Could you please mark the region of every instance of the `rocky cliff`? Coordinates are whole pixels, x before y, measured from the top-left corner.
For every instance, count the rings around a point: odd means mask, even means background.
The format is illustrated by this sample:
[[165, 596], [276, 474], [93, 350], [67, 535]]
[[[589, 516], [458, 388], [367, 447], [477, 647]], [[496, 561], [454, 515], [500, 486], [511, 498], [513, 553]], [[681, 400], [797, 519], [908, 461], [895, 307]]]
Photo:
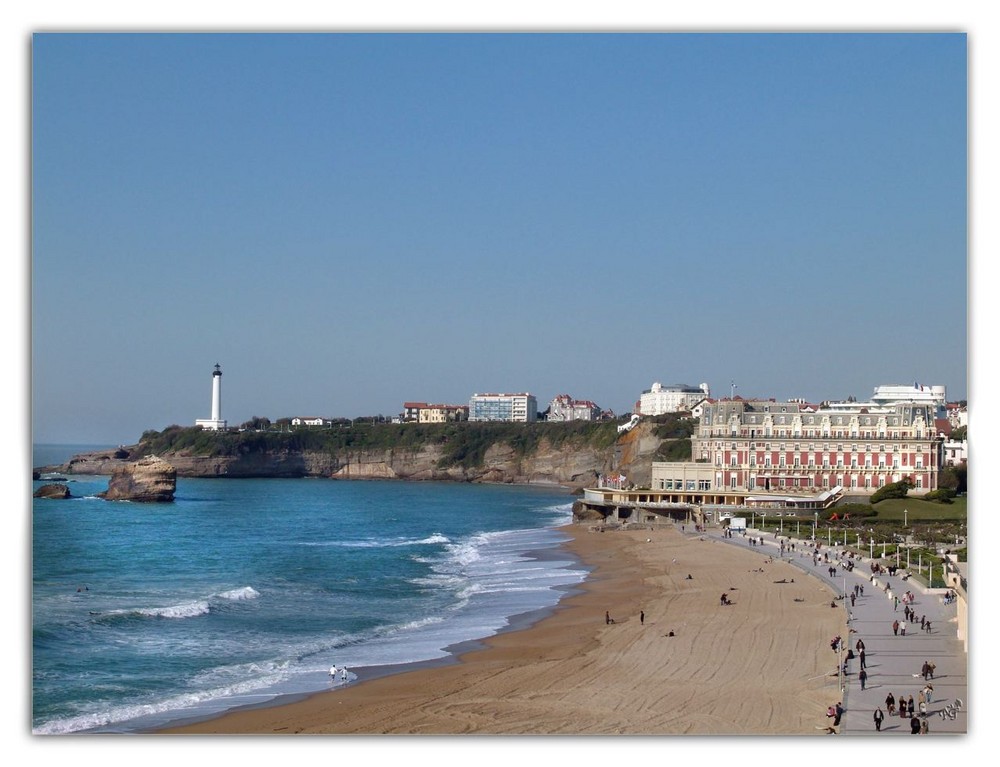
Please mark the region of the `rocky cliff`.
[[177, 474], [176, 469], [165, 461], [155, 456], [149, 456], [134, 462], [122, 462], [113, 469], [107, 491], [98, 495], [108, 500], [124, 500], [142, 502], [173, 502], [175, 493]]
[[[256, 449], [229, 455], [202, 455], [183, 450], [161, 454], [181, 477], [245, 478], [256, 477], [322, 477], [340, 479], [444, 480], [470, 482], [559, 484], [573, 489], [592, 485], [598, 475], [621, 471], [637, 486], [649, 486], [653, 457], [662, 440], [654, 435], [654, 424], [643, 423], [617, 439], [611, 447], [602, 449], [579, 444], [554, 446], [543, 437], [535, 449], [522, 454], [506, 443], [496, 442], [488, 448], [480, 464], [469, 467], [458, 464], [442, 465], [442, 445], [427, 444], [411, 449], [398, 448], [370, 449], [343, 448], [334, 452]], [[109, 474], [142, 456], [144, 446], [140, 445], [74, 456], [65, 466], [49, 467], [71, 474]]]

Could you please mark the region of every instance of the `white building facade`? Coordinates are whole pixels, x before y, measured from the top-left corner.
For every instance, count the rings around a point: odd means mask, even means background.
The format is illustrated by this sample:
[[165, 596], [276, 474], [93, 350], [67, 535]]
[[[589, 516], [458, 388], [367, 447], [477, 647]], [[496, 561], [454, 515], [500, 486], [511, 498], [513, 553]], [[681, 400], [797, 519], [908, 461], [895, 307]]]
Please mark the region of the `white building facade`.
[[701, 383], [699, 387], [694, 387], [684, 384], [665, 386], [658, 382], [654, 382], [649, 390], [644, 390], [640, 396], [639, 405], [639, 414], [646, 416], [654, 416], [669, 413], [688, 410], [702, 400], [710, 396], [710, 390], [707, 383]]
[[532, 422], [537, 421], [537, 401], [533, 394], [527, 393], [508, 394], [504, 393], [476, 393], [470, 398], [469, 409], [469, 421]]

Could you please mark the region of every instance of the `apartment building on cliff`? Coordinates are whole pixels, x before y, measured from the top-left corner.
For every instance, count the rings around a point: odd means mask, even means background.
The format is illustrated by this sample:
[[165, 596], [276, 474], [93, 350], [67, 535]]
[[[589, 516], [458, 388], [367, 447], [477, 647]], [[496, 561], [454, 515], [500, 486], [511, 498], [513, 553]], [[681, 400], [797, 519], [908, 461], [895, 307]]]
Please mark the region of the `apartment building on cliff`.
[[533, 422], [537, 421], [537, 401], [534, 395], [527, 393], [508, 394], [476, 393], [470, 398], [469, 411], [469, 421]]
[[636, 412], [645, 416], [654, 416], [669, 413], [688, 410], [703, 399], [710, 396], [710, 391], [708, 383], [703, 383], [698, 387], [693, 387], [686, 384], [679, 384], [664, 386], [658, 382], [654, 382], [650, 389], [643, 391], [636, 406]]
[[424, 402], [405, 402], [403, 406], [403, 412], [400, 420], [405, 423], [439, 423], [465, 421], [469, 419], [469, 408], [465, 405], [431, 404]]
[[547, 420], [551, 422], [561, 422], [577, 420], [594, 421], [599, 420], [601, 416], [601, 410], [596, 404], [589, 400], [576, 400], [564, 394], [556, 396], [550, 403]]

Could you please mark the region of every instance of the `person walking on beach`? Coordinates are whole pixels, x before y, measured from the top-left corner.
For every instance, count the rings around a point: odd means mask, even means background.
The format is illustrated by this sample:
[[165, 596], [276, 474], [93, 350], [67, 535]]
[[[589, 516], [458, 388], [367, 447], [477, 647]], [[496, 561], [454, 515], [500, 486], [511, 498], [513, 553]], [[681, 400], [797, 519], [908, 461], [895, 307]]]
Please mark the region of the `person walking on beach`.
[[608, 611], [606, 611], [605, 616], [606, 625], [610, 624], [612, 622]]
[[341, 670], [341, 678], [342, 682], [346, 683], [348, 680], [348, 672], [345, 666]]
[[644, 611], [640, 610], [640, 624], [643, 625], [644, 625]]
[[885, 717], [881, 709], [877, 707], [873, 714], [873, 718], [875, 726], [876, 731], [881, 731], [881, 725]]
[[330, 667], [329, 674], [331, 678], [331, 680], [336, 680], [337, 670], [337, 668], [335, 664]]

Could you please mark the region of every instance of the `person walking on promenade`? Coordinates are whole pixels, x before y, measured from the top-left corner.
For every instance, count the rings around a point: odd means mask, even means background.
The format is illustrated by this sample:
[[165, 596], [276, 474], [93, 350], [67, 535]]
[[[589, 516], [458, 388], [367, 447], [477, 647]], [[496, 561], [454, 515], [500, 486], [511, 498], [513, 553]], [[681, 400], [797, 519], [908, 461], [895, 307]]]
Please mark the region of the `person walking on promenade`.
[[900, 624], [900, 635], [905, 637], [906, 633], [906, 623], [905, 621]]
[[911, 717], [910, 722], [911, 734], [920, 734], [921, 726], [920, 720], [915, 717]]
[[928, 679], [929, 671], [929, 662], [925, 660], [921, 670], [921, 674], [926, 681]]
[[886, 696], [885, 702], [889, 716], [894, 716], [896, 703], [893, 695], [890, 691]]
[[841, 702], [837, 702], [835, 709], [835, 715], [833, 724], [835, 727], [840, 725], [841, 718], [845, 710], [842, 707]]
[[911, 694], [907, 699], [907, 716], [913, 717], [915, 713], [915, 706], [913, 698]]
[[862, 692], [866, 689], [867, 673], [863, 667], [859, 672], [859, 679]]
[[857, 650], [860, 652], [864, 651], [865, 647], [863, 640], [859, 638], [856, 643], [855, 648]]
[[925, 699], [928, 705], [932, 702], [933, 686], [928, 683], [924, 688]]
[[922, 614], [920, 623], [922, 631], [924, 628], [925, 630], [926, 622], [926, 616]]
[[899, 629], [900, 625], [898, 620], [894, 620], [892, 624], [892, 628], [893, 630], [894, 636], [898, 636]]
[[921, 720], [920, 729], [920, 734], [924, 735], [929, 733], [929, 728], [927, 719]]
[[881, 725], [885, 717], [881, 709], [882, 708], [877, 707], [873, 714], [873, 718], [875, 726], [876, 731], [881, 731]]
[[864, 649], [861, 649], [859, 653], [860, 669], [866, 669], [866, 654]]
[[931, 634], [931, 621], [927, 620], [925, 626], [925, 632], [929, 634], [930, 632]]

